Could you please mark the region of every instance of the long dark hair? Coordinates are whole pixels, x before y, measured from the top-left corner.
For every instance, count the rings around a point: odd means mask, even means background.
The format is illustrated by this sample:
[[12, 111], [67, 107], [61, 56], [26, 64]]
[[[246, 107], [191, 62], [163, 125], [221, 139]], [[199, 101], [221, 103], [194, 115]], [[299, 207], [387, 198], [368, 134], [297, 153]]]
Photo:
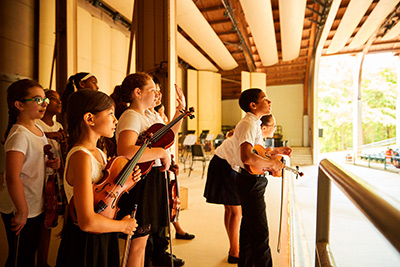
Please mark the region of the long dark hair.
[[132, 102], [133, 98], [132, 99], [132, 94], [135, 88], [139, 88], [141, 89], [147, 84], [148, 80], [152, 80], [153, 78], [152, 76], [146, 73], [142, 72], [138, 72], [133, 74], [126, 76], [121, 85], [116, 86], [113, 93], [111, 95], [116, 105], [116, 117], [119, 118], [122, 113], [126, 110], [128, 106], [127, 104]]
[[68, 133], [69, 134], [68, 143], [69, 149], [72, 148], [79, 139], [82, 134], [83, 118], [84, 114], [89, 112], [95, 115], [100, 112], [108, 109], [114, 106], [114, 102], [111, 97], [101, 91], [97, 91], [89, 89], [82, 89], [72, 94], [69, 100], [67, 107]]
[[79, 72], [69, 77], [68, 82], [64, 91], [61, 97], [61, 100], [64, 105], [63, 104], [62, 111], [63, 113], [66, 112], [66, 107], [70, 96], [75, 92], [75, 87], [76, 89], [77, 90], [84, 89], [83, 87], [82, 89], [79, 83], [83, 78], [89, 74], [88, 72]]
[[4, 136], [5, 141], [7, 137], [11, 128], [16, 122], [19, 115], [19, 110], [14, 106], [15, 101], [20, 101], [26, 98], [31, 88], [36, 87], [43, 88], [38, 82], [28, 79], [23, 79], [13, 83], [8, 87], [7, 92], [8, 115], [8, 124]]

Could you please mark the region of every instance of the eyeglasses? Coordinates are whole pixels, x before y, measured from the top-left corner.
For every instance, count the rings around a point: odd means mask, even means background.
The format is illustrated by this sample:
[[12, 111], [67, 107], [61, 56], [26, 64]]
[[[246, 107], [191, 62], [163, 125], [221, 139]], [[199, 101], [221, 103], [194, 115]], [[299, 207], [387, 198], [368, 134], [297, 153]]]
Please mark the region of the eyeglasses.
[[277, 125], [276, 124], [270, 125], [267, 124], [267, 126], [271, 126], [276, 129], [277, 127]]
[[38, 105], [42, 105], [44, 101], [47, 105], [48, 104], [50, 103], [50, 99], [48, 98], [34, 97], [36, 98], [26, 99], [21, 100], [22, 102], [35, 101]]

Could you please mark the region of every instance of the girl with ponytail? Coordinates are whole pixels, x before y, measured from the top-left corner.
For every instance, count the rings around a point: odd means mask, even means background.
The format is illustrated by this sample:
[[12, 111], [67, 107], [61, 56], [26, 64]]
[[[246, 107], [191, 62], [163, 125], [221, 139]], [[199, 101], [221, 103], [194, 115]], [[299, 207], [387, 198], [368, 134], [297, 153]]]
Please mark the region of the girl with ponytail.
[[[117, 120], [114, 115], [114, 104], [111, 98], [103, 92], [85, 89], [72, 94], [67, 109], [69, 141], [70, 150], [67, 155], [64, 174], [64, 187], [69, 204], [73, 196], [77, 218], [77, 224], [68, 217], [63, 231], [57, 259], [57, 266], [77, 266], [96, 267], [119, 266], [119, 254], [118, 233], [132, 234], [136, 227], [136, 220], [127, 216], [119, 220], [111, 219], [95, 212], [94, 207], [93, 183], [96, 183], [103, 179], [103, 171], [107, 165], [106, 154], [95, 146], [100, 136], [113, 137]], [[136, 167], [133, 179], [140, 179], [140, 171]]]
[[64, 91], [61, 99], [62, 103], [64, 103], [62, 110], [64, 114], [66, 112], [66, 108], [69, 98], [73, 93], [82, 89], [89, 89], [96, 90], [96, 92], [99, 88], [97, 79], [93, 74], [85, 72], [79, 72], [69, 77], [68, 82]]
[[[132, 212], [134, 204], [138, 204], [136, 216], [138, 223], [138, 228], [133, 237], [129, 253], [128, 261], [127, 265], [137, 267], [144, 266], [145, 260], [145, 250], [148, 237], [150, 233], [156, 233], [164, 227], [168, 226], [167, 206], [166, 201], [165, 177], [163, 172], [170, 168], [171, 160], [170, 155], [167, 150], [161, 147], [153, 147], [151, 149], [147, 147], [139, 160], [139, 163], [143, 162], [154, 161], [154, 165], [146, 176], [146, 178], [139, 181], [129, 194], [122, 195], [119, 201], [120, 210], [116, 217], [121, 217]], [[117, 144], [117, 155], [132, 158], [140, 147], [136, 143], [140, 134], [146, 131], [150, 126], [160, 121], [155, 121], [155, 116], [150, 116], [148, 110], [156, 105], [157, 95], [157, 89], [152, 76], [146, 73], [140, 72], [126, 76], [121, 85], [114, 90], [113, 96], [117, 106], [122, 106], [124, 110], [119, 118], [115, 136]], [[179, 110], [184, 109], [186, 104], [181, 89], [177, 87], [177, 111], [174, 118], [181, 114]], [[165, 260], [170, 264], [170, 258], [162, 248], [162, 255], [158, 258], [153, 258], [153, 266], [164, 266]], [[182, 266], [184, 263], [182, 259], [174, 258], [174, 266]], [[176, 134], [180, 127], [181, 121], [175, 125], [170, 129]]]

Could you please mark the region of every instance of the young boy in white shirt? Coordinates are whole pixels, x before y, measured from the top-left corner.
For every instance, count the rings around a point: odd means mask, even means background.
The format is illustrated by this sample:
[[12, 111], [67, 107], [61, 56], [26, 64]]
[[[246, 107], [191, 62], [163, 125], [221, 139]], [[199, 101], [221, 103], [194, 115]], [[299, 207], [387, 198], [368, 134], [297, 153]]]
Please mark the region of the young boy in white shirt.
[[[242, 208], [242, 218], [240, 230], [240, 250], [238, 267], [245, 267], [253, 266], [262, 267], [272, 266], [272, 262], [271, 253], [269, 245], [269, 236], [264, 195], [268, 181], [264, 174], [254, 174], [248, 171], [252, 169], [279, 173], [284, 167], [283, 163], [272, 155], [271, 158], [262, 157], [253, 152], [253, 147], [258, 144], [264, 145], [260, 125], [261, 124], [260, 117], [271, 114], [271, 102], [263, 90], [256, 88], [243, 91], [239, 99], [239, 104], [242, 110], [246, 112], [245, 117], [236, 125], [233, 137], [233, 163], [238, 173], [236, 181], [237, 189]], [[292, 150], [287, 147], [273, 150], [273, 154], [277, 153], [291, 156]]]

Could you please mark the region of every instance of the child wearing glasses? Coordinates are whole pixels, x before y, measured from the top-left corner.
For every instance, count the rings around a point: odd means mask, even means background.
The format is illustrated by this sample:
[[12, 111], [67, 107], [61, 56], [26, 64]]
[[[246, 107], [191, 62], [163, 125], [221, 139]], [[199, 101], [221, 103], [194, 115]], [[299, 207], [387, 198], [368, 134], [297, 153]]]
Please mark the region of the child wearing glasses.
[[46, 166], [56, 169], [60, 168], [60, 159], [46, 160], [43, 148], [48, 142], [43, 130], [36, 124], [36, 120], [41, 119], [45, 113], [49, 100], [46, 96], [41, 85], [34, 81], [28, 79], [24, 79], [13, 83], [7, 88], [7, 99], [9, 119], [7, 128], [4, 136], [6, 140], [4, 146], [6, 154], [5, 187], [0, 193], [0, 210], [6, 231], [9, 250], [6, 266], [35, 266], [35, 254], [40, 241], [40, 231], [44, 221], [44, 183]]

